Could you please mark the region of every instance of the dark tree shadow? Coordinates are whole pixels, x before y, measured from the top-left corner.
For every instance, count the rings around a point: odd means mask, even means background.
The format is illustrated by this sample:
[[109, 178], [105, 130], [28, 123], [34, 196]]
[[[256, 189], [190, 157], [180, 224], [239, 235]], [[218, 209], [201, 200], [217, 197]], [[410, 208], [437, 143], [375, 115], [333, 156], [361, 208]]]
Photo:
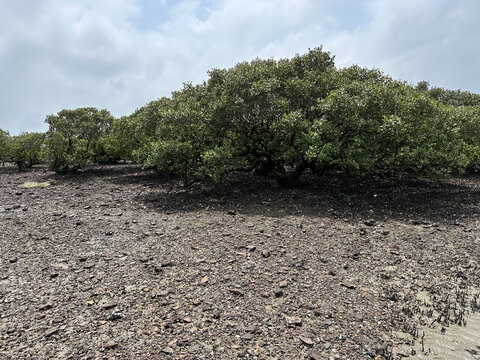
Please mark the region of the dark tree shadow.
[[473, 176], [446, 180], [436, 180], [419, 178], [391, 181], [375, 178], [339, 177], [328, 176], [324, 177], [311, 177], [295, 188], [287, 189], [280, 187], [273, 181], [244, 174], [238, 174], [217, 184], [208, 183], [198, 184], [188, 189], [182, 189], [178, 184], [165, 182], [164, 186], [153, 188], [150, 193], [137, 197], [138, 201], [144, 203], [161, 212], [185, 212], [202, 210], [231, 211], [248, 215], [264, 215], [275, 216], [302, 215], [314, 217], [322, 217], [329, 216], [354, 221], [369, 219], [381, 220], [392, 219], [405, 221], [430, 222], [457, 224], [468, 218], [475, 218], [479, 215], [480, 194], [479, 179]]
[[392, 219], [404, 221], [433, 222], [449, 224], [461, 223], [467, 219], [477, 218], [480, 213], [480, 178], [476, 175], [472, 175], [446, 179], [411, 178], [400, 180], [388, 180], [370, 177], [324, 176], [320, 177], [306, 176], [297, 187], [288, 189], [279, 187], [275, 181], [245, 173], [232, 175], [216, 184], [209, 181], [195, 184], [185, 190], [177, 179], [163, 179], [151, 171], [142, 170], [139, 165], [114, 165], [92, 166], [78, 173], [61, 175], [48, 172], [42, 177], [75, 184], [93, 181], [100, 179], [121, 186], [133, 184], [142, 186], [141, 194], [134, 199], [158, 212], [176, 213], [206, 210], [211, 211], [233, 211], [239, 214], [279, 217], [291, 215], [301, 215], [315, 217], [333, 217], [353, 221], [370, 219], [381, 220]]

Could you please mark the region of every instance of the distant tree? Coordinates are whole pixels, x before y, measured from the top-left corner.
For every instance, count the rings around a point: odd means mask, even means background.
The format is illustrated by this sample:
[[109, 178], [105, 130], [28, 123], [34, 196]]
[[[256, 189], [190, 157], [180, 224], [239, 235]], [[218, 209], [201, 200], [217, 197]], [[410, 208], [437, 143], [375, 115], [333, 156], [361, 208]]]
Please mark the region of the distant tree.
[[9, 152], [9, 160], [13, 163], [21, 170], [33, 167], [32, 166], [41, 162], [44, 148], [45, 138], [45, 133], [34, 133], [21, 133], [20, 135], [12, 137]]
[[422, 81], [418, 82], [415, 88], [416, 90], [426, 92], [429, 90], [430, 85], [428, 81]]
[[105, 155], [105, 151], [100, 140], [108, 131], [112, 125], [114, 120], [113, 116], [106, 110], [98, 110], [95, 108], [90, 107], [71, 110], [62, 110], [56, 115], [48, 115], [45, 122], [49, 124], [49, 129], [47, 133], [46, 146], [46, 158], [50, 168], [58, 172], [75, 171], [85, 166], [89, 161], [93, 161], [97, 158]]
[[0, 130], [0, 161], [2, 165], [9, 160], [9, 155], [10, 137], [9, 132], [1, 129]]
[[99, 140], [100, 144], [104, 151], [106, 157], [112, 161], [121, 160], [132, 160], [134, 150], [138, 149], [139, 145], [138, 129], [135, 123], [131, 117], [124, 116], [122, 118], [114, 120], [113, 124], [106, 135]]

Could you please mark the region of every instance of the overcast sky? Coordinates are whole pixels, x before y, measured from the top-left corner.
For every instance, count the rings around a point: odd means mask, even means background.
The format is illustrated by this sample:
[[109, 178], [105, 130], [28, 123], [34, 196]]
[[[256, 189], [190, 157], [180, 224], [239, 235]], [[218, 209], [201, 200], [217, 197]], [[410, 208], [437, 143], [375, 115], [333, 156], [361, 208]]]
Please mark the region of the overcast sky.
[[180, 88], [184, 82], [198, 83], [206, 78], [206, 72], [213, 67], [231, 67], [237, 62], [254, 58], [290, 57], [321, 45], [336, 56], [336, 66], [342, 67], [354, 64], [379, 68], [393, 77], [415, 83], [424, 79], [437, 86], [480, 92], [480, 0], [184, 0], [0, 0], [0, 127], [14, 134], [24, 131], [46, 131], [45, 116], [67, 108], [90, 106], [109, 109], [115, 116], [127, 115], [146, 103]]

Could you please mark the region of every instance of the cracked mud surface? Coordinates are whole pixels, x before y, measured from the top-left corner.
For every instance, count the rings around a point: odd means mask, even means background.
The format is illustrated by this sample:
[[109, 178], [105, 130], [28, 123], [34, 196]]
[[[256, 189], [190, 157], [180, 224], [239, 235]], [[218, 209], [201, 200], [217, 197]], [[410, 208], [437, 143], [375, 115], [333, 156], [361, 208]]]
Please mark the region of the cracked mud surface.
[[[15, 359], [366, 359], [399, 358], [410, 353], [412, 337], [420, 327], [429, 325], [447, 308], [463, 309], [465, 316], [477, 306], [461, 299], [479, 287], [479, 248], [480, 178], [466, 177], [447, 180], [411, 180], [397, 181], [323, 178], [295, 189], [280, 189], [272, 182], [245, 175], [237, 175], [215, 186], [204, 183], [185, 190], [173, 180], [165, 181], [132, 165], [94, 167], [73, 176], [59, 176], [40, 167], [20, 174], [15, 169], [0, 168], [0, 359]], [[54, 179], [56, 185], [34, 188], [19, 188], [26, 182], [43, 182]], [[432, 311], [425, 307], [424, 298], [430, 299]]]

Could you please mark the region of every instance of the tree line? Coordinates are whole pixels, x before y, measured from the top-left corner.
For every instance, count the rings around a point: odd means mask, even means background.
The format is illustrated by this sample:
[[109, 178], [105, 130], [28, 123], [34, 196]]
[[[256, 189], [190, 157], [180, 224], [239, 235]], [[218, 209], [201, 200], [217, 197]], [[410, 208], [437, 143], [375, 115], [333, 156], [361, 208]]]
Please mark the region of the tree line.
[[291, 185], [306, 171], [317, 173], [331, 172], [348, 174], [396, 177], [412, 174], [442, 176], [475, 168], [480, 160], [480, 95], [464, 91], [431, 87], [425, 80], [415, 85], [393, 79], [379, 70], [353, 66], [339, 69], [335, 67], [333, 56], [319, 47], [289, 59], [259, 59], [239, 63], [229, 69], [212, 69], [203, 83], [195, 85], [189, 83], [169, 96], [153, 101], [136, 110], [133, 114], [116, 119], [106, 110], [87, 108], [64, 110], [45, 118], [50, 129], [45, 133], [23, 133], [14, 137], [0, 130], [0, 161], [15, 163], [20, 170], [45, 161], [52, 170], [59, 172], [75, 172], [90, 163], [103, 163], [124, 160], [136, 162], [165, 176], [179, 177], [186, 186], [208, 178], [217, 180], [229, 172], [248, 171], [274, 178], [281, 184]]

